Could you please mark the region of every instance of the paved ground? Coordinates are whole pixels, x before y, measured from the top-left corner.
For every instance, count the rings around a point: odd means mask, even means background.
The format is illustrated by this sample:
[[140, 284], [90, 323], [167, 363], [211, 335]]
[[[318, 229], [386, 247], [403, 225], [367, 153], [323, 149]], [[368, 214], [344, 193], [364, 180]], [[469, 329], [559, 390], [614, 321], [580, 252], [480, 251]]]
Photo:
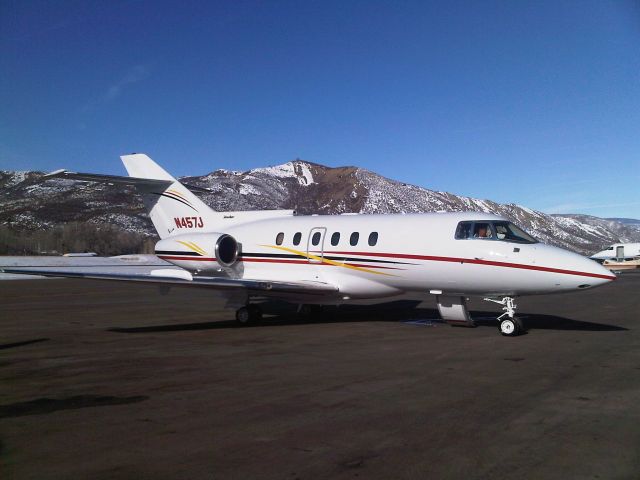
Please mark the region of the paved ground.
[[[152, 287], [75, 280], [0, 282], [0, 469], [3, 478], [87, 478], [326, 479], [360, 478], [571, 479], [640, 478], [640, 274], [628, 274], [600, 289], [562, 296], [525, 299], [520, 302], [520, 312], [528, 316], [529, 334], [513, 339], [498, 336], [496, 326], [487, 322], [475, 329], [455, 328], [442, 324], [418, 325], [401, 322], [417, 316], [403, 311], [374, 309], [359, 314], [328, 312], [315, 323], [301, 324], [288, 317], [275, 317], [256, 327], [236, 328], [227, 312], [203, 290], [175, 290], [163, 297]], [[473, 304], [475, 316], [486, 316], [491, 307], [481, 302]], [[422, 310], [420, 316], [435, 319], [435, 311]]]

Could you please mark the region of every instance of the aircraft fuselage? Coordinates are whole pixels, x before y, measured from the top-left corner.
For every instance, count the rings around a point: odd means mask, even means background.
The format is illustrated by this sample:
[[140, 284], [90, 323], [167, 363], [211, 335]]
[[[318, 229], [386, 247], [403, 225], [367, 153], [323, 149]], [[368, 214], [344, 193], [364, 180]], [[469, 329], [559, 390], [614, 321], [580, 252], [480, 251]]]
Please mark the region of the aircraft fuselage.
[[[595, 262], [573, 252], [540, 243], [527, 243], [498, 238], [494, 230], [491, 237], [455, 238], [460, 222], [477, 223], [507, 222], [503, 217], [475, 212], [380, 215], [339, 215], [295, 216], [260, 220], [219, 229], [232, 236], [242, 245], [237, 264], [222, 270], [215, 261], [215, 255], [195, 255], [192, 251], [186, 257], [176, 252], [192, 250], [188, 245], [207, 251], [207, 237], [197, 234], [198, 241], [181, 242], [181, 235], [168, 238], [157, 253], [160, 257], [189, 270], [207, 272], [218, 271], [227, 275], [250, 278], [291, 279], [325, 282], [339, 287], [339, 295], [329, 303], [371, 299], [387, 301], [394, 297], [422, 299], [430, 294], [481, 296], [515, 296], [564, 292], [590, 288], [612, 281], [616, 277]], [[175, 242], [174, 248], [167, 248], [167, 242]]]

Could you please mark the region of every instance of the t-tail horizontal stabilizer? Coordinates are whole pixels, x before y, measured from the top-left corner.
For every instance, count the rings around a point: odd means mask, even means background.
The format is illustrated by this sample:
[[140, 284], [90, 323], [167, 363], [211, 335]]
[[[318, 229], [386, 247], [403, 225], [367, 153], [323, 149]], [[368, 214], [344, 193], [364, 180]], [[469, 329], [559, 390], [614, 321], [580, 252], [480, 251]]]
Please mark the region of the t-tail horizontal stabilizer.
[[[86, 173], [72, 172], [64, 169], [60, 169], [43, 176], [43, 180], [58, 178], [82, 181], [102, 183], [117, 185], [140, 186], [147, 186], [159, 188], [166, 188], [174, 182], [170, 180], [160, 180], [156, 179], [109, 175]], [[210, 192], [212, 190], [205, 188], [192, 185], [182, 184], [188, 189], [193, 192], [200, 193]]]

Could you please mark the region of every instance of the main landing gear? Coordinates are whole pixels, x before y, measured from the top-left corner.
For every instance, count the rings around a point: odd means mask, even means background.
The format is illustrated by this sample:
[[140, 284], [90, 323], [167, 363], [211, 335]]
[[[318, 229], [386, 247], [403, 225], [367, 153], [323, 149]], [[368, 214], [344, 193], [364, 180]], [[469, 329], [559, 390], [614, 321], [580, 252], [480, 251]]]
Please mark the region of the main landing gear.
[[259, 322], [262, 318], [262, 312], [261, 308], [257, 305], [253, 304], [249, 304], [241, 308], [236, 311], [236, 320], [240, 325], [245, 326]]
[[499, 300], [488, 298], [484, 298], [485, 301], [496, 303], [503, 306], [504, 313], [497, 318], [499, 322], [499, 330], [502, 335], [511, 337], [523, 334], [526, 330], [521, 319], [515, 316], [516, 305], [512, 297], [505, 297]]
[[314, 320], [322, 314], [323, 310], [323, 306], [321, 305], [303, 304], [299, 304], [297, 311], [297, 315], [299, 319], [307, 321]]

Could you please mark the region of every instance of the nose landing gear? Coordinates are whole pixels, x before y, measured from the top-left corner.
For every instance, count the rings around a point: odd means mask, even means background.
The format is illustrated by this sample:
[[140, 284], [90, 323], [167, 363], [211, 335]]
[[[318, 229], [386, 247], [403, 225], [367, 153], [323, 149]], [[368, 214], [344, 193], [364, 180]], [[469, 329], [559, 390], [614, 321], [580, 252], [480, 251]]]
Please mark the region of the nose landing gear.
[[526, 330], [521, 319], [515, 316], [515, 311], [517, 307], [513, 298], [514, 297], [504, 297], [500, 300], [489, 298], [484, 298], [483, 300], [499, 304], [503, 306], [504, 313], [500, 315], [497, 319], [499, 322], [499, 330], [502, 335], [511, 337], [523, 334]]

